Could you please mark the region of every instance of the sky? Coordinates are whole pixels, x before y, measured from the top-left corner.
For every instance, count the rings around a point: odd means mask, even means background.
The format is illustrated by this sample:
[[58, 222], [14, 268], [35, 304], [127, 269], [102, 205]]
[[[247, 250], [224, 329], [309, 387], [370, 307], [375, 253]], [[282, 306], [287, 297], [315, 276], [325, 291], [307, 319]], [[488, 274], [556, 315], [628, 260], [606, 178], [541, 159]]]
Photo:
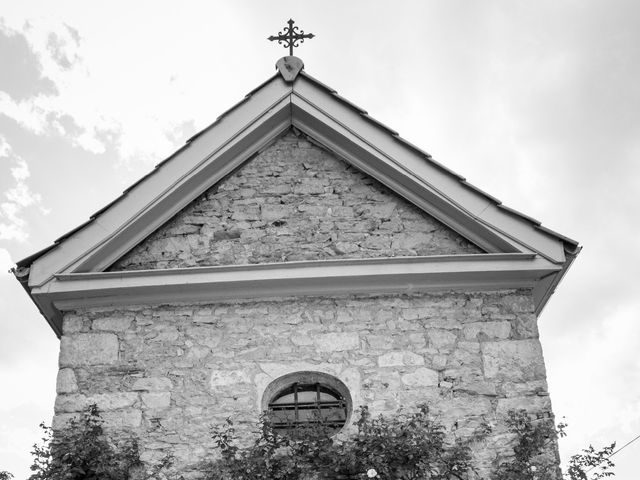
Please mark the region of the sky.
[[[477, 186], [548, 227], [579, 241], [584, 249], [539, 318], [551, 396], [556, 416], [569, 422], [568, 437], [560, 442], [563, 459], [592, 443], [597, 448], [616, 440], [620, 446], [640, 434], [640, 220], [640, 2], [620, 0], [559, 0], [281, 1], [88, 1], [0, 0], [0, 392], [0, 471], [9, 470], [20, 480], [28, 477], [31, 445], [40, 439], [39, 423], [52, 418], [59, 342], [8, 269], [19, 260], [47, 246], [96, 212], [273, 73], [276, 60], [288, 52], [265, 38], [282, 30], [290, 16], [305, 31], [317, 35], [297, 49], [307, 72], [328, 85]], [[617, 479], [636, 480], [640, 440], [615, 456]]]

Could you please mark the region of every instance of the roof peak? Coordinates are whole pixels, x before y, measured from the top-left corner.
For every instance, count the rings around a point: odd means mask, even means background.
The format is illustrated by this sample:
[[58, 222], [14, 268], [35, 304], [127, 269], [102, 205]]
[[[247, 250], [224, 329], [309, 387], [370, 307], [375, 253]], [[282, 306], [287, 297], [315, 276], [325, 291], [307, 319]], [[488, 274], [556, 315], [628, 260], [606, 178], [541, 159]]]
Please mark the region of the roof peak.
[[285, 81], [289, 83], [293, 82], [304, 67], [303, 61], [299, 58], [295, 56], [286, 56], [279, 59], [276, 64], [276, 68], [282, 76]]

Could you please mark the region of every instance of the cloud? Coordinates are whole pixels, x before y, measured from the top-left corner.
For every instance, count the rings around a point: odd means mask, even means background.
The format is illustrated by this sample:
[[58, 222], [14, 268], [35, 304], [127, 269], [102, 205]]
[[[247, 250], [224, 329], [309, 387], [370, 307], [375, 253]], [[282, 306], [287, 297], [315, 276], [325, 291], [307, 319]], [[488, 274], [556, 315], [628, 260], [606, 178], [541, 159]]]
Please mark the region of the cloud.
[[81, 36], [78, 30], [63, 22], [64, 29], [60, 33], [50, 32], [47, 37], [47, 49], [51, 55], [51, 57], [62, 69], [66, 70], [71, 69], [73, 65], [82, 60], [78, 53], [78, 48], [80, 45]]
[[57, 93], [56, 86], [52, 80], [43, 74], [43, 68], [38, 56], [34, 51], [24, 35], [18, 32], [9, 30], [0, 22], [0, 56], [3, 66], [0, 75], [0, 89], [17, 101], [23, 100], [40, 95], [53, 95]]
[[[179, 143], [194, 132], [193, 119], [183, 113], [176, 118], [171, 111], [184, 110], [182, 102], [188, 91], [187, 87], [167, 74], [165, 65], [150, 64], [144, 55], [103, 55], [102, 50], [105, 46], [99, 43], [84, 45], [80, 32], [64, 22], [52, 22], [39, 19], [28, 21], [20, 27], [13, 26], [13, 30], [1, 23], [3, 38], [12, 39], [13, 43], [7, 46], [14, 58], [28, 58], [30, 77], [47, 79], [51, 86], [48, 90], [31, 88], [28, 94], [17, 95], [14, 88], [0, 88], [0, 113], [14, 120], [23, 128], [37, 134], [63, 138], [67, 142], [94, 154], [101, 154], [110, 149], [117, 151], [120, 158], [119, 166], [131, 166], [156, 163], [174, 151]], [[18, 84], [28, 74], [18, 72], [14, 83]], [[117, 52], [118, 45], [106, 47]], [[100, 58], [102, 62], [95, 64], [95, 58]], [[19, 40], [20, 49], [14, 44]]]
[[8, 171], [14, 183], [4, 193], [4, 201], [0, 201], [0, 240], [12, 240], [25, 243], [29, 236], [26, 221], [23, 216], [25, 209], [36, 205], [44, 215], [50, 212], [43, 206], [41, 196], [31, 190], [27, 183], [30, 174], [28, 166], [25, 160], [14, 154], [10, 146], [4, 137], [0, 136], [0, 159], [6, 160], [9, 164]]
[[0, 56], [9, 67], [0, 74], [0, 112], [34, 133], [63, 137], [73, 145], [78, 146], [92, 153], [103, 153], [107, 147], [99, 140], [100, 129], [111, 128], [113, 122], [101, 119], [83, 97], [77, 84], [86, 81], [87, 73], [81, 69], [82, 59], [79, 53], [80, 36], [78, 31], [63, 23], [48, 23], [41, 21], [26, 22], [20, 31], [6, 26], [0, 17]]
[[79, 47], [81, 38], [80, 34], [78, 30], [65, 23], [64, 25], [69, 33], [71, 37], [71, 38], [75, 43], [77, 47], [78, 45]]

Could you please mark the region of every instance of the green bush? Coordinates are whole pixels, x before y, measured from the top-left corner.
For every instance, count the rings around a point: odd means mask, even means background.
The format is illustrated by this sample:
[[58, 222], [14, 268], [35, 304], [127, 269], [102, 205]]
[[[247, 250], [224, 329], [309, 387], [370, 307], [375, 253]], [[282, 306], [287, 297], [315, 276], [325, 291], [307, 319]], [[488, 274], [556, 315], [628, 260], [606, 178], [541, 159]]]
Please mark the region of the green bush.
[[[254, 439], [245, 447], [240, 442], [240, 436], [246, 440], [246, 435], [238, 435], [232, 420], [211, 430], [216, 449], [202, 466], [205, 480], [355, 480], [363, 479], [394, 480], [467, 480], [479, 478], [473, 469], [472, 450], [480, 447], [479, 441], [490, 433], [490, 426], [482, 424], [470, 438], [448, 438], [442, 425], [431, 417], [426, 406], [422, 404], [416, 412], [373, 417], [365, 406], [360, 408], [354, 435], [331, 438], [332, 430], [319, 422], [285, 431], [275, 431], [266, 415], [257, 425]], [[165, 470], [172, 462], [168, 456], [151, 472], [145, 473], [139, 458], [137, 441], [133, 438], [115, 441], [105, 434], [97, 407], [93, 404], [77, 419], [71, 420], [65, 429], [53, 433], [51, 428], [41, 425], [45, 433], [42, 445], [34, 445], [31, 480], [136, 480], [170, 478]], [[561, 475], [550, 443], [565, 435], [565, 424], [554, 426], [550, 419], [532, 419], [525, 410], [508, 412], [507, 427], [515, 436], [514, 454], [496, 462], [494, 471], [488, 480], [559, 480]], [[596, 480], [613, 476], [610, 457], [615, 448], [614, 444], [599, 450], [589, 447], [571, 458], [567, 472], [562, 477], [567, 480]], [[0, 471], [0, 480], [9, 480], [14, 477], [6, 471]]]
[[[479, 478], [472, 465], [472, 446], [490, 432], [488, 425], [483, 425], [469, 438], [446, 442], [444, 427], [429, 417], [427, 406], [421, 406], [418, 412], [387, 417], [372, 418], [365, 406], [360, 409], [360, 416], [356, 423], [358, 433], [341, 440], [333, 440], [321, 424], [298, 428], [287, 434], [277, 433], [271, 427], [267, 417], [263, 417], [253, 443], [246, 447], [240, 447], [233, 422], [229, 419], [225, 425], [213, 429], [213, 435], [220, 457], [207, 465], [205, 480], [341, 480], [351, 480], [371, 478], [400, 480], [419, 479], [442, 480]], [[567, 480], [596, 480], [614, 475], [611, 471], [613, 464], [609, 458], [616, 444], [597, 450], [590, 446], [581, 453], [572, 457], [567, 472], [563, 475], [558, 467], [552, 444], [565, 435], [566, 424], [554, 425], [551, 419], [533, 419], [523, 410], [509, 412], [506, 422], [509, 431], [516, 436], [512, 455], [497, 461], [489, 480], [558, 480], [562, 477]]]
[[274, 431], [267, 416], [262, 418], [257, 436], [252, 444], [245, 448], [240, 448], [232, 420], [228, 420], [226, 425], [213, 429], [213, 437], [221, 457], [207, 466], [205, 480], [292, 480], [305, 479], [324, 480], [378, 478], [399, 479], [422, 479], [443, 480], [453, 478], [462, 478], [471, 468], [471, 444], [487, 432], [482, 432], [470, 439], [464, 440], [458, 439], [452, 444], [446, 443], [444, 427], [430, 417], [426, 406], [421, 406], [417, 412], [402, 414], [391, 417], [372, 417], [365, 406], [361, 408], [356, 422], [357, 434], [342, 440], [332, 440], [326, 428], [320, 423], [291, 430], [285, 434]]
[[33, 455], [34, 459], [31, 469], [33, 473], [28, 480], [128, 480], [140, 464], [136, 439], [114, 443], [104, 433], [99, 411], [96, 405], [90, 405], [79, 418], [71, 420], [64, 430], [53, 432], [51, 428], [41, 424], [44, 434], [42, 445], [34, 445]]
[[[516, 444], [513, 449], [514, 453], [513, 457], [499, 463], [492, 480], [557, 480], [561, 475], [554, 458], [549, 458], [549, 444], [566, 435], [566, 423], [561, 423], [556, 427], [550, 419], [534, 420], [529, 416], [525, 410], [508, 411], [507, 425], [510, 432], [516, 434]], [[571, 457], [567, 471], [561, 476], [567, 480], [596, 480], [615, 475], [611, 470], [614, 466], [609, 458], [615, 447], [615, 443], [596, 451], [591, 445], [581, 453]], [[586, 473], [595, 470], [590, 476]]]

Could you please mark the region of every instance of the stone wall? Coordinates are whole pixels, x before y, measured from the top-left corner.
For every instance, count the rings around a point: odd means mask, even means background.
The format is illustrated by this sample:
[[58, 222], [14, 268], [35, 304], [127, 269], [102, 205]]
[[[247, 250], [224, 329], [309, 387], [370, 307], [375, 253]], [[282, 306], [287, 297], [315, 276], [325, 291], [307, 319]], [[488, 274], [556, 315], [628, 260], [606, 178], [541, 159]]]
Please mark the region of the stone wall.
[[142, 458], [151, 465], [169, 452], [176, 457], [175, 467], [188, 478], [198, 478], [198, 462], [211, 447], [209, 427], [230, 416], [240, 421], [255, 421], [260, 413], [261, 396], [269, 381], [294, 371], [309, 370], [332, 374], [348, 386], [355, 406], [368, 405], [374, 413], [392, 413], [425, 401], [446, 426], [456, 426], [458, 435], [469, 434], [483, 419], [495, 425], [492, 437], [477, 449], [477, 463], [483, 472], [498, 452], [507, 452], [511, 436], [506, 433], [503, 420], [509, 409], [524, 408], [541, 417], [552, 415], [531, 293], [528, 289], [470, 293], [448, 292], [407, 296], [349, 296], [334, 298], [291, 298], [194, 305], [135, 306], [115, 308], [97, 308], [65, 313], [55, 411], [54, 428], [60, 428], [70, 417], [92, 401], [98, 404], [111, 430], [140, 434]]
[[302, 138], [289, 133], [202, 195], [175, 217], [112, 266], [110, 270], [131, 270], [236, 264], [265, 263], [334, 258], [364, 258], [471, 253], [483, 253], [480, 249], [435, 219], [395, 194], [374, 179], [358, 171], [332, 154]]

